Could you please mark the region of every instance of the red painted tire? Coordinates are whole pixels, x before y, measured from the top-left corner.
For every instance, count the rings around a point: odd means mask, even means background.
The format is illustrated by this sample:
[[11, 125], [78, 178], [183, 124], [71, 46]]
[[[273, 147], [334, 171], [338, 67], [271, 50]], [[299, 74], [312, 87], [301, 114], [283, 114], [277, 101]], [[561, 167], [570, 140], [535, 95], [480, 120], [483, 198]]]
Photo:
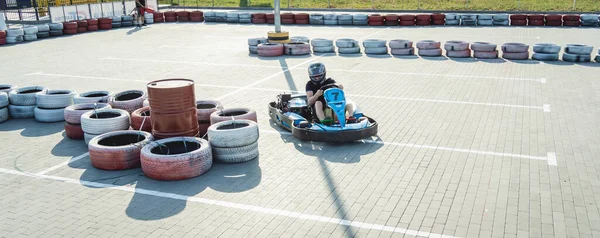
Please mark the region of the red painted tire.
[[502, 45], [501, 48], [503, 52], [518, 53], [528, 53], [529, 51], [529, 45], [528, 45], [521, 43], [514, 43], [510, 42]]
[[150, 113], [150, 108], [148, 107], [143, 107], [132, 112], [131, 117], [131, 127], [135, 130], [140, 130], [148, 132], [152, 132], [152, 125]]
[[65, 121], [64, 126], [66, 137], [73, 140], [83, 140], [84, 138], [84, 133], [82, 129], [80, 124], [71, 124]]
[[284, 54], [289, 55], [307, 55], [311, 53], [311, 49], [310, 44], [308, 44], [304, 42], [290, 42], [292, 43], [288, 43], [284, 44]]
[[428, 20], [417, 20], [416, 23], [416, 25], [420, 26], [424, 26], [431, 25], [431, 22]]
[[580, 26], [581, 22], [580, 24], [580, 21], [564, 21], [563, 24], [563, 26]]
[[303, 19], [301, 20], [295, 20], [295, 24], [305, 25], [310, 24], [310, 23], [309, 19]]
[[399, 16], [396, 14], [387, 14], [384, 16], [385, 18], [386, 23], [388, 21], [397, 21], [395, 22], [399, 21]]
[[379, 14], [370, 14], [368, 17], [369, 24], [371, 21], [376, 22], [383, 22], [384, 17]]
[[164, 13], [162, 12], [154, 12], [153, 14], [153, 18], [164, 18]]
[[265, 18], [253, 18], [252, 21], [253, 24], [265, 24], [267, 23], [267, 19]]
[[[112, 24], [112, 18], [99, 18], [98, 21], [99, 25], [102, 24]], [[102, 29], [101, 27], [100, 29]]]
[[548, 14], [546, 15], [545, 16], [545, 20], [548, 21], [562, 21], [562, 15], [556, 14]]
[[90, 26], [95, 26], [93, 25], [97, 26], [99, 24], [99, 20], [97, 19], [88, 19], [86, 20], [88, 25], [87, 24], [88, 28]]
[[[212, 149], [208, 141], [199, 138], [191, 137], [175, 137], [151, 142], [142, 149], [140, 155], [141, 166], [144, 174], [148, 177], [159, 180], [179, 180], [192, 178], [203, 174], [209, 170], [212, 166], [213, 161], [212, 154]], [[171, 152], [176, 151], [176, 153]]]
[[268, 20], [274, 20], [274, 14], [272, 13], [267, 13], [265, 18]]
[[529, 59], [529, 52], [512, 53], [510, 52], [503, 52], [502, 57], [506, 59], [515, 60], [525, 60]]
[[112, 29], [112, 24], [99, 24], [98, 27], [101, 30], [108, 30]]
[[193, 22], [202, 22], [204, 21], [204, 17], [199, 17], [193, 16], [195, 17], [190, 17], [190, 21]]
[[154, 139], [151, 133], [146, 132], [142, 132], [127, 130], [119, 131], [110, 132], [97, 136], [90, 140], [88, 145], [90, 160], [93, 166], [99, 169], [108, 170], [122, 170], [135, 168], [140, 166], [140, 155], [142, 148]]
[[128, 90], [126, 91], [120, 92], [110, 96], [108, 99], [108, 103], [110, 104], [112, 108], [117, 109], [121, 109], [126, 111], [131, 114], [134, 111], [138, 109], [143, 107], [143, 101], [147, 98], [147, 94], [143, 91], [139, 90]]
[[274, 24], [274, 19], [267, 19], [267, 24]]
[[416, 47], [419, 49], [439, 49], [441, 45], [441, 42], [437, 41], [429, 40], [423, 40], [418, 42], [417, 41]]
[[528, 23], [528, 25], [533, 26], [544, 26], [545, 23], [544, 20], [529, 20]]
[[386, 20], [385, 22], [384, 20], [384, 24], [387, 26], [398, 26], [399, 24], [399, 22], [397, 21]]
[[77, 30], [78, 33], [83, 33], [87, 32], [87, 27], [78, 27]]
[[176, 17], [177, 15], [177, 13], [173, 11], [166, 11], [168, 12], [164, 12], [164, 17]]
[[186, 11], [180, 11], [176, 12], [176, 15], [179, 17], [188, 17], [190, 16], [190, 12]]
[[77, 104], [69, 106], [64, 109], [64, 118], [67, 123], [76, 124], [81, 124], [81, 115], [96, 108], [96, 110], [107, 109], [113, 108], [107, 103], [80, 103], [82, 104]]
[[446, 53], [447, 57], [454, 58], [466, 58], [471, 57], [471, 50], [469, 49], [465, 49], [467, 50], [455, 51], [447, 51]]
[[189, 13], [189, 14], [190, 19], [192, 17], [202, 17], [204, 16], [202, 11], [193, 11]]
[[284, 18], [281, 19], [281, 24], [294, 24], [294, 20], [293, 18], [289, 19], [291, 18], [282, 19]]
[[384, 21], [373, 21], [369, 20], [368, 23], [369, 26], [384, 26]]
[[78, 26], [79, 25], [75, 22], [64, 22], [63, 25], [63, 29], [74, 29], [76, 30]]
[[432, 25], [445, 25], [445, 20], [432, 20]]
[[267, 57], [274, 57], [283, 55], [284, 51], [284, 46], [283, 44], [275, 43], [262, 43], [257, 46], [258, 55], [260, 56]]
[[5, 45], [6, 43], [6, 38], [0, 38], [0, 45]]
[[6, 31], [2, 30], [0, 30], [0, 39], [2, 39], [6, 38]]
[[305, 13], [297, 13], [295, 14], [294, 15], [294, 19], [297, 20], [309, 20], [309, 14]]
[[545, 25], [548, 26], [562, 26], [563, 24], [562, 20], [553, 21], [555, 20], [551, 21], [546, 21]]
[[77, 29], [64, 29], [63, 32], [64, 34], [71, 35], [79, 33], [77, 31]]
[[580, 20], [580, 16], [579, 15], [571, 14], [566, 14], [568, 15], [563, 15], [562, 20], [565, 21], [578, 21]]
[[183, 17], [177, 17], [178, 21], [181, 22], [188, 22], [190, 21], [190, 17], [185, 17], [181, 16]]
[[532, 20], [542, 20], [543, 22], [544, 18], [544, 15], [540, 14], [529, 14], [528, 16], [527, 14], [527, 19], [531, 21]]
[[226, 109], [213, 112], [210, 117], [211, 125], [219, 122], [233, 120], [242, 119], [251, 120], [255, 122], [257, 122], [257, 120], [256, 111], [252, 109], [246, 108], [232, 108], [230, 109]]
[[525, 20], [527, 19], [527, 15], [523, 14], [513, 14], [511, 15], [510, 16], [510, 20]]
[[165, 15], [165, 22], [177, 22], [177, 18], [176, 16], [172, 17], [166, 17]]
[[445, 20], [445, 14], [441, 13], [435, 13], [431, 15], [431, 19], [434, 21]]
[[206, 123], [210, 124], [210, 117], [212, 113], [219, 110], [223, 110], [223, 106], [219, 101], [211, 100], [198, 100], [200, 101], [196, 101], [197, 115], [199, 123]]
[[430, 21], [431, 19], [431, 14], [419, 14], [417, 15], [416, 16], [416, 20], [419, 21]]
[[266, 14], [264, 13], [253, 13], [252, 16], [252, 18], [259, 19], [266, 19]]
[[474, 51], [473, 56], [474, 58], [487, 59], [496, 59], [498, 56], [498, 51], [496, 50], [494, 51]]
[[164, 19], [164, 17], [160, 17], [158, 18], [154, 18], [154, 23], [165, 22]]
[[212, 125], [209, 123], [200, 123], [199, 121], [199, 136], [200, 134], [201, 138], [205, 138], [203, 137], [207, 134], [208, 128]]
[[403, 20], [399, 21], [399, 25], [402, 26], [413, 26], [415, 25], [415, 21], [401, 21]]
[[401, 14], [403, 15], [399, 15], [400, 22], [401, 21], [414, 21], [415, 19], [415, 15], [409, 14]]
[[516, 26], [526, 26], [527, 24], [527, 20], [511, 20], [510, 23], [511, 25]]
[[76, 22], [78, 25], [78, 27], [86, 27], [88, 26], [88, 22], [85, 20], [77, 20], [72, 22]]
[[294, 15], [293, 13], [285, 12], [287, 13], [282, 13], [281, 12], [280, 17], [283, 21], [283, 19], [294, 19]]

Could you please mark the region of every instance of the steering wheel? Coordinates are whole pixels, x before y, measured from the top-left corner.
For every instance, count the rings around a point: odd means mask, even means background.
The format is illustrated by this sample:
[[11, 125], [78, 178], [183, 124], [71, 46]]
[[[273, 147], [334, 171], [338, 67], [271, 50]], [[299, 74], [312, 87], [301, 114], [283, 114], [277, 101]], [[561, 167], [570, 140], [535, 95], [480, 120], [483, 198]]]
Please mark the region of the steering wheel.
[[320, 90], [323, 90], [324, 91], [330, 88], [340, 88], [340, 85], [337, 83], [332, 83], [328, 84], [321, 86]]

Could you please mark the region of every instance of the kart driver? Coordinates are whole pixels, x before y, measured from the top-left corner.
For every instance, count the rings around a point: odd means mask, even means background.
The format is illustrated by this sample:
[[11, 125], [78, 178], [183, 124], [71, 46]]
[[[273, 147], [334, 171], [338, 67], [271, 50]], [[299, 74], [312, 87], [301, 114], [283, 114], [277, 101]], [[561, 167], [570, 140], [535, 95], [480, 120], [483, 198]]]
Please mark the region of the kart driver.
[[[307, 102], [308, 106], [312, 106], [313, 110], [316, 114], [320, 122], [325, 125], [330, 125], [333, 123], [333, 119], [330, 117], [325, 117], [324, 108], [326, 104], [321, 87], [325, 85], [332, 84], [337, 84], [337, 82], [330, 78], [326, 78], [326, 69], [324, 63], [312, 63], [308, 68], [308, 74], [310, 79], [306, 85]], [[347, 122], [354, 122], [357, 120], [353, 116], [356, 109], [355, 105], [350, 100], [346, 99], [347, 103], [346, 104]], [[343, 90], [343, 86], [338, 83], [338, 87]]]

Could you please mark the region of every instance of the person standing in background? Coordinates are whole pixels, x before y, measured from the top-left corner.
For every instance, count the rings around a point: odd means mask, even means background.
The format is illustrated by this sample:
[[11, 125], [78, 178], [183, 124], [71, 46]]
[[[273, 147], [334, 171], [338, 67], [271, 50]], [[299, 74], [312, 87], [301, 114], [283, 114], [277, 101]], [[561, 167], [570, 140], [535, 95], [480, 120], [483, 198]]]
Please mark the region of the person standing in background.
[[146, 26], [144, 15], [146, 11], [145, 9], [146, 1], [147, 0], [135, 0], [136, 4], [136, 10], [138, 14], [137, 17], [138, 27], [145, 26]]

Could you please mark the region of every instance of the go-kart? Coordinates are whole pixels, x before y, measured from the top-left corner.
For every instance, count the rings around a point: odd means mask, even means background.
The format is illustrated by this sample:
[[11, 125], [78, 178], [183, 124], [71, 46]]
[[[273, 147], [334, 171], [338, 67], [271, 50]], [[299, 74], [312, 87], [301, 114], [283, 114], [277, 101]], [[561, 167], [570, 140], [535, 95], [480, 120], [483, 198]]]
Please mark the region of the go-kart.
[[364, 115], [357, 106], [353, 116], [357, 120], [353, 121], [347, 121], [345, 108], [347, 103], [344, 92], [339, 88], [337, 84], [329, 84], [321, 87], [326, 104], [326, 110], [331, 110], [334, 120], [332, 124], [325, 125], [320, 122], [313, 111], [312, 107], [307, 105], [307, 94], [293, 94], [285, 93], [277, 95], [276, 101], [269, 103], [269, 114], [272, 120], [282, 127], [292, 132], [292, 135], [302, 140], [328, 142], [348, 142], [376, 136], [378, 128], [377, 122], [371, 118]]

